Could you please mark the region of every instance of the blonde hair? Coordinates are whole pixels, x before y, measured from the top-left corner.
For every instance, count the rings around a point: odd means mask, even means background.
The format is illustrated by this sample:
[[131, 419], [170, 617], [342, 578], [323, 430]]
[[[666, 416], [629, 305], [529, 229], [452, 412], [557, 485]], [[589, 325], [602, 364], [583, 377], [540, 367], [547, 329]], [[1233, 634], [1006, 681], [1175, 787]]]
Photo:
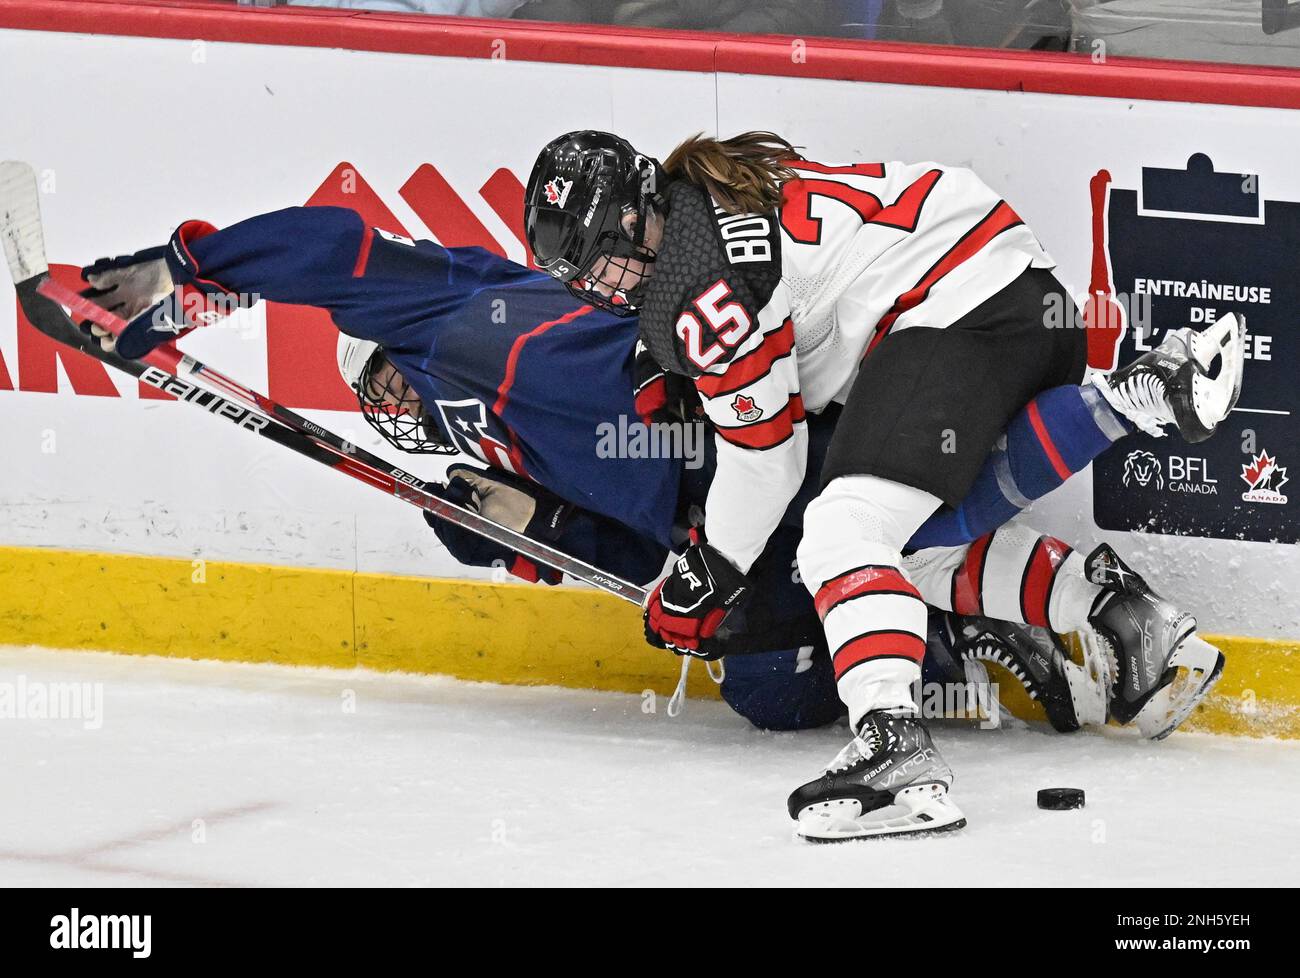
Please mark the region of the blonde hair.
[[664, 169], [671, 178], [685, 180], [707, 191], [725, 211], [734, 214], [773, 211], [780, 205], [782, 182], [799, 178], [798, 174], [787, 165], [786, 161], [803, 159], [792, 144], [771, 132], [751, 131], [723, 140], [709, 138], [700, 133], [688, 139], [675, 148], [664, 163]]

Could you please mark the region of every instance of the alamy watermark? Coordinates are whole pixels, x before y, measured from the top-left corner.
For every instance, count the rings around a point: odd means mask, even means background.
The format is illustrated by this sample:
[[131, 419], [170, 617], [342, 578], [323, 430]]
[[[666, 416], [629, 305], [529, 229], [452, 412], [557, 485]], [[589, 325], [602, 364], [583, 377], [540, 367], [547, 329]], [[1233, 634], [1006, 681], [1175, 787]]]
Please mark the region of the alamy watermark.
[[50, 948], [58, 950], [129, 950], [133, 958], [141, 959], [151, 957], [152, 914], [83, 914], [74, 906], [69, 913], [54, 915], [50, 921]]
[[991, 729], [1001, 726], [1001, 712], [999, 686], [996, 682], [924, 682], [917, 680], [911, 688], [913, 698], [923, 719], [956, 719], [977, 720], [981, 729]]
[[220, 326], [236, 330], [248, 330], [249, 324], [234, 314], [258, 303], [262, 297], [259, 293], [208, 293], [195, 289], [177, 287], [171, 295], [158, 303], [152, 310], [149, 323], [154, 331], [175, 333], [192, 326], [216, 327]]
[[0, 720], [80, 720], [84, 729], [97, 730], [103, 726], [103, 683], [68, 683], [31, 681], [24, 675], [19, 675], [14, 682], [0, 682]]
[[706, 431], [702, 423], [646, 423], [620, 414], [617, 422], [601, 422], [596, 429], [597, 438], [596, 453], [598, 458], [643, 459], [683, 459], [686, 469], [699, 469], [704, 463]]
[[1152, 293], [1140, 290], [1135, 293], [1085, 293], [1074, 299], [1065, 293], [1052, 292], [1043, 296], [1043, 323], [1048, 329], [1071, 328], [1093, 328], [1119, 330], [1127, 324], [1133, 328], [1137, 335], [1146, 335], [1150, 330], [1152, 319]]

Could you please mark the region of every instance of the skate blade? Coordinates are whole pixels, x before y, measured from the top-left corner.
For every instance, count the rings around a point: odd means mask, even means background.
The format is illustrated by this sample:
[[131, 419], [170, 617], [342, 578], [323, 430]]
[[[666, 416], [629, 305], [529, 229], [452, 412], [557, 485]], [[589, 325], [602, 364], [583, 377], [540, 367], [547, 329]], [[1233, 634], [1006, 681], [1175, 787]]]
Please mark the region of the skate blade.
[[1105, 678], [1105, 671], [1080, 666], [1072, 662], [1065, 662], [1064, 672], [1071, 698], [1075, 721], [1079, 727], [1090, 725], [1101, 725], [1106, 722], [1110, 684]]
[[1151, 740], [1162, 740], [1171, 734], [1207, 696], [1221, 676], [1226, 659], [1218, 649], [1193, 634], [1186, 638], [1169, 658], [1168, 666], [1176, 669], [1177, 673], [1171, 682], [1148, 701], [1134, 720], [1142, 736]]
[[913, 785], [900, 792], [892, 805], [863, 814], [857, 799], [840, 799], [809, 806], [800, 812], [796, 832], [806, 841], [818, 843], [841, 842], [857, 839], [926, 834], [958, 830], [966, 825], [964, 814], [948, 797], [947, 788], [940, 784]]
[[[1229, 312], [1201, 333], [1192, 334], [1190, 347], [1193, 358], [1199, 368], [1192, 381], [1192, 397], [1194, 410], [1204, 426], [1212, 430], [1224, 419], [1236, 404], [1240, 394], [1244, 369], [1245, 319]], [[1211, 380], [1208, 373], [1215, 359], [1222, 356], [1219, 374]]]

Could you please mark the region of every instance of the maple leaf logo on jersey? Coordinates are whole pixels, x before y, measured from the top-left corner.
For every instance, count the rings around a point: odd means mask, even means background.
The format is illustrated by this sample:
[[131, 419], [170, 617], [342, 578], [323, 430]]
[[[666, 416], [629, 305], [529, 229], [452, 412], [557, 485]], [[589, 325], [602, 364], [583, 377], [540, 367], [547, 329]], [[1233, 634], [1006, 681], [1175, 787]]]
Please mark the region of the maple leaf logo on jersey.
[[1265, 449], [1252, 459], [1252, 464], [1242, 466], [1241, 478], [1251, 487], [1241, 495], [1244, 501], [1283, 504], [1287, 503], [1288, 497], [1280, 492], [1281, 487], [1289, 481], [1286, 468], [1278, 465], [1276, 458], [1270, 457]]
[[565, 207], [573, 182], [556, 176], [545, 184], [544, 190], [548, 203], [561, 208]]
[[752, 397], [738, 394], [731, 404], [741, 422], [751, 422], [761, 417], [763, 413], [762, 409], [757, 407]]

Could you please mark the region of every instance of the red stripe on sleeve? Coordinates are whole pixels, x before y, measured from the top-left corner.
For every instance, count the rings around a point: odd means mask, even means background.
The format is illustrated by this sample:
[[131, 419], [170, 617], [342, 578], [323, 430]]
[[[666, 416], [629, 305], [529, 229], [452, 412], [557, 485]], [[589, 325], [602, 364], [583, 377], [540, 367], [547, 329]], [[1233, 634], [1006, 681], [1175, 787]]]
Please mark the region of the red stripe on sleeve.
[[760, 450], [775, 447], [791, 437], [793, 433], [793, 426], [805, 420], [805, 413], [801, 396], [795, 393], [777, 414], [770, 418], [745, 427], [730, 428], [716, 427], [717, 432], [725, 441], [743, 448]]
[[175, 233], [177, 239], [192, 272], [192, 280], [209, 286], [216, 291], [230, 293], [229, 289], [215, 281], [201, 276], [199, 264], [194, 257], [190, 247], [191, 243], [218, 231], [215, 225], [205, 221], [197, 220], [189, 220], [180, 225]]
[[847, 642], [834, 652], [833, 661], [836, 679], [840, 679], [852, 668], [870, 660], [885, 657], [904, 657], [920, 663], [925, 655], [925, 642], [917, 636], [904, 631], [881, 631], [860, 636]]
[[1032, 428], [1055, 472], [1062, 481], [1068, 480], [1073, 473], [1060, 454], [1043, 421], [1036, 400], [1031, 400], [1027, 406], [1027, 413]]
[[993, 534], [987, 534], [971, 543], [961, 565], [954, 574], [951, 599], [952, 609], [956, 614], [971, 615], [982, 615], [982, 575], [986, 556]]
[[714, 398], [743, 389], [767, 375], [775, 362], [790, 354], [794, 344], [793, 327], [792, 322], [788, 317], [780, 328], [766, 335], [761, 345], [743, 356], [731, 362], [723, 375], [705, 374], [696, 380], [696, 388], [705, 397]]
[[841, 603], [860, 596], [874, 593], [903, 595], [921, 600], [919, 592], [896, 568], [885, 566], [866, 566], [849, 572], [827, 581], [816, 593], [815, 603], [818, 616], [824, 621], [829, 611]]
[[373, 242], [374, 232], [370, 225], [365, 225], [363, 235], [359, 248], [357, 259], [352, 273], [354, 278], [364, 275]]

